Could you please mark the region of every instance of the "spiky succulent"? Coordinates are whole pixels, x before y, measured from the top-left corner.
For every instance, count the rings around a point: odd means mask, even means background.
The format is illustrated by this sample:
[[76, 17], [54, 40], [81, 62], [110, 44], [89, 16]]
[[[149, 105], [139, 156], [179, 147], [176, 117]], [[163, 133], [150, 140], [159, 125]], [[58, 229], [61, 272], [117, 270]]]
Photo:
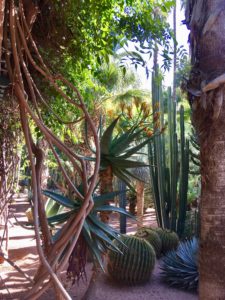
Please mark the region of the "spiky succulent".
[[172, 286], [184, 289], [193, 290], [197, 290], [198, 286], [199, 275], [198, 270], [198, 254], [199, 244], [197, 239], [193, 237], [193, 239], [180, 243], [177, 250], [170, 251], [163, 257], [162, 262], [160, 267], [162, 271], [161, 275], [164, 281], [168, 283]]
[[[139, 142], [142, 134], [144, 133], [144, 127], [141, 128], [137, 125], [132, 127], [124, 132], [119, 134], [115, 136], [113, 135], [115, 127], [119, 119], [118, 117], [109, 125], [102, 135], [100, 140], [101, 156], [100, 167], [102, 170], [107, 168], [107, 167], [111, 166], [113, 174], [119, 178], [127, 184], [131, 188], [133, 188], [131, 184], [131, 178], [137, 179], [143, 181], [143, 179], [130, 171], [129, 168], [135, 168], [144, 167], [147, 165], [145, 163], [136, 159], [135, 155], [139, 154], [139, 151], [155, 136], [148, 137], [143, 139]], [[138, 141], [138, 144], [134, 144]], [[92, 151], [94, 150], [90, 148]]]
[[107, 267], [109, 275], [115, 280], [121, 283], [134, 284], [142, 283], [147, 281], [150, 277], [154, 268], [155, 262], [155, 252], [152, 246], [148, 242], [143, 239], [139, 238], [135, 236], [128, 236], [124, 235], [120, 237], [123, 245], [116, 240], [113, 242], [122, 252], [116, 252], [112, 250], [109, 250], [108, 255], [108, 262]]
[[178, 247], [179, 242], [179, 238], [177, 234], [174, 232], [167, 229], [157, 228], [153, 229], [156, 231], [160, 238], [162, 242], [162, 253], [165, 254], [169, 251], [174, 250]]
[[162, 248], [162, 242], [159, 236], [155, 231], [150, 228], [146, 227], [143, 227], [138, 229], [135, 235], [136, 236], [144, 239], [152, 245], [155, 251], [157, 257], [160, 257], [161, 252]]
[[[133, 218], [134, 217], [123, 209], [110, 205], [105, 204], [109, 198], [113, 198], [122, 192], [112, 192], [101, 195], [93, 195], [94, 206], [92, 210], [85, 220], [83, 228], [81, 234], [86, 243], [86, 245], [93, 257], [100, 265], [104, 270], [102, 259], [102, 254], [104, 254], [108, 248], [112, 249], [120, 252], [119, 248], [111, 241], [115, 239], [121, 242], [120, 238], [120, 233], [110, 226], [102, 222], [99, 218], [98, 213], [102, 211], [115, 211]], [[60, 194], [50, 190], [44, 190], [43, 194], [53, 200], [50, 207], [47, 207], [47, 213], [50, 213], [51, 216], [48, 217], [48, 222], [51, 227], [58, 225], [67, 221], [72, 215], [76, 215], [80, 209], [82, 204], [81, 200], [75, 199], [71, 199]], [[53, 237], [56, 241], [60, 232], [60, 228]], [[74, 256], [77, 252], [79, 247], [79, 242], [76, 249], [74, 249]], [[83, 189], [79, 188], [80, 192]], [[83, 242], [82, 244], [82, 250], [83, 248]], [[71, 273], [71, 267], [70, 270]]]

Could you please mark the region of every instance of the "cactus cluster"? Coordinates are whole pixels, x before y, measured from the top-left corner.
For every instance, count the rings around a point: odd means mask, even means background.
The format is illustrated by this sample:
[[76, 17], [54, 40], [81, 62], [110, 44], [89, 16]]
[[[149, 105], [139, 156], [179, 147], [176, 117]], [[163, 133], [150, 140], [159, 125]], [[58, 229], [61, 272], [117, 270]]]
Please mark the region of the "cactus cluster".
[[136, 236], [144, 239], [152, 245], [155, 251], [156, 257], [159, 258], [161, 254], [162, 248], [162, 242], [158, 234], [152, 229], [147, 227], [143, 227], [138, 229], [135, 235]]
[[152, 227], [142, 227], [136, 232], [135, 236], [144, 239], [152, 245], [155, 251], [157, 259], [158, 258], [159, 258], [161, 254], [165, 254], [170, 251], [172, 250], [176, 250], [178, 246], [179, 242], [179, 238], [177, 234], [175, 232], [165, 229], [163, 229], [159, 227], [156, 228]]
[[149, 279], [151, 275], [154, 268], [156, 258], [154, 249], [148, 242], [143, 239], [133, 236], [129, 236], [123, 235], [121, 238], [122, 243], [120, 243], [116, 240], [113, 241], [114, 245], [119, 248], [121, 252], [109, 250], [108, 255], [108, 260], [107, 267], [109, 275], [116, 281], [132, 285], [145, 282]]
[[159, 228], [155, 228], [156, 233], [158, 234], [162, 242], [162, 253], [165, 254], [170, 251], [172, 250], [176, 250], [178, 246], [179, 242], [179, 238], [177, 234], [175, 232], [165, 229]]

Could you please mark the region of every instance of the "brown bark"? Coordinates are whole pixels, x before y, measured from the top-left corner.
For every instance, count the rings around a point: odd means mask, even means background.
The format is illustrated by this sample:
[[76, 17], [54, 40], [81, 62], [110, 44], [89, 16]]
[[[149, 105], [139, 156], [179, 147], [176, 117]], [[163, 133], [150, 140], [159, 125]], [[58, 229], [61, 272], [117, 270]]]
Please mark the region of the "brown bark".
[[[81, 96], [78, 90], [69, 82], [59, 75], [56, 79], [45, 65], [31, 34], [32, 22], [28, 21], [33, 18], [37, 15], [32, 12], [30, 19], [28, 15], [29, 9], [34, 3], [33, 1], [6, 1], [8, 14], [5, 13], [6, 20], [5, 24], [9, 24], [9, 29], [6, 25], [4, 28], [3, 40], [5, 48], [9, 50], [6, 56], [7, 69], [13, 88], [13, 92], [21, 113], [21, 121], [29, 156], [30, 164], [32, 172], [32, 185], [34, 208], [34, 223], [37, 248], [40, 260], [39, 268], [32, 289], [27, 292], [25, 299], [38, 299], [52, 283], [61, 295], [66, 299], [71, 299], [57, 276], [64, 268], [76, 244], [82, 228], [85, 218], [90, 212], [93, 206], [93, 202], [91, 196], [96, 185], [100, 160], [100, 148], [96, 130], [84, 104]], [[78, 198], [82, 200], [83, 204], [77, 215], [72, 217], [63, 225], [60, 237], [51, 246], [47, 256], [44, 252], [40, 238], [40, 227], [47, 231], [45, 214], [41, 215], [43, 211], [43, 203], [40, 198], [41, 176], [41, 169], [43, 158], [40, 149], [35, 146], [32, 139], [29, 128], [29, 122], [31, 118], [40, 130], [47, 141], [53, 153], [64, 176], [73, 189]], [[31, 69], [36, 71], [35, 76], [43, 77], [65, 100], [80, 109], [88, 123], [93, 134], [96, 151], [96, 164], [90, 181], [88, 181], [86, 169], [85, 160], [77, 153], [69, 148], [46, 127], [41, 117], [38, 104], [37, 99], [41, 98], [41, 94], [34, 82], [32, 74], [30, 72]], [[71, 163], [81, 178], [84, 188], [83, 196], [76, 188], [63, 167], [59, 158], [55, 150], [55, 147], [65, 155]], [[56, 82], [60, 80], [76, 94], [76, 100], [65, 93]], [[70, 246], [66, 247], [69, 240]], [[60, 258], [63, 251], [64, 256]]]
[[32, 28], [34, 23], [35, 23], [37, 16], [39, 12], [39, 8], [38, 5], [35, 4], [36, 1], [26, 0], [22, 0], [25, 13], [25, 15], [29, 29], [30, 31]]
[[198, 0], [194, 2], [190, 1], [186, 14], [186, 19], [188, 26], [191, 30], [190, 36], [192, 56], [192, 69], [187, 87], [189, 95], [189, 99], [193, 110], [193, 120], [199, 136], [201, 151], [201, 167], [202, 185], [200, 211], [201, 219], [200, 248], [199, 266], [200, 276], [199, 296], [201, 300], [225, 299], [225, 257], [224, 253], [225, 245], [225, 201], [224, 197], [225, 191], [225, 102], [225, 82], [223, 79], [225, 71], [225, 34], [225, 2], [221, 0], [212, 1], [208, 0]]
[[2, 49], [3, 33], [4, 16], [5, 8], [5, 0], [1, 0], [0, 3], [0, 58], [1, 60]]
[[[113, 167], [109, 166], [104, 170], [102, 170], [99, 172], [100, 184], [100, 192], [101, 194], [108, 193], [113, 191], [113, 177], [112, 168]], [[109, 223], [110, 213], [108, 212], [101, 212], [100, 215], [101, 220], [105, 223]], [[110, 201], [112, 201], [112, 199], [109, 199], [107, 203], [108, 204], [110, 204]]]

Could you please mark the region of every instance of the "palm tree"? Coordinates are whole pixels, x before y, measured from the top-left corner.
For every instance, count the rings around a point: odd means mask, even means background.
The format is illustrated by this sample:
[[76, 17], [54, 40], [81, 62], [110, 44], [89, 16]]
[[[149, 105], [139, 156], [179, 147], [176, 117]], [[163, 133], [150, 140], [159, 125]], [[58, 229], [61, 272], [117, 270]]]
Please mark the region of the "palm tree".
[[201, 193], [200, 214], [201, 218], [200, 241], [200, 256], [199, 260], [200, 274], [200, 281], [199, 292], [201, 300], [225, 299], [225, 278], [224, 274], [225, 270], [225, 257], [224, 253], [225, 245], [225, 233], [224, 229], [225, 219], [225, 201], [224, 199], [225, 189], [225, 104], [224, 100], [225, 94], [225, 68], [224, 64], [225, 56], [225, 34], [224, 36], [225, 25], [224, 21], [225, 9], [224, 1], [197, 0], [187, 2], [186, 13], [186, 22], [187, 26], [190, 30], [190, 40], [192, 68], [187, 86], [187, 90], [193, 113], [193, 121], [199, 137], [200, 145], [202, 190]]

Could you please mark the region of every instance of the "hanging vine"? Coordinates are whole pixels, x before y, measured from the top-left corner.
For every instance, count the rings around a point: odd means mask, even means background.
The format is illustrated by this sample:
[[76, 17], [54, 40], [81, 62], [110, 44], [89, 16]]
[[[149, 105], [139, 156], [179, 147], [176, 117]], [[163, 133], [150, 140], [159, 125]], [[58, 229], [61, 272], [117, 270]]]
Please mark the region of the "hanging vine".
[[[37, 1], [16, 1], [10, 0], [6, 2], [2, 1], [1, 6], [2, 17], [4, 17], [4, 22], [0, 23], [0, 43], [1, 41], [1, 32], [3, 32], [3, 42], [0, 54], [5, 56], [7, 68], [12, 94], [19, 107], [21, 125], [26, 143], [32, 176], [31, 184], [32, 188], [32, 200], [34, 211], [34, 225], [37, 249], [40, 260], [40, 264], [34, 278], [34, 284], [24, 299], [37, 299], [53, 284], [57, 295], [66, 299], [71, 299], [64, 287], [59, 279], [58, 275], [63, 269], [67, 263], [73, 251], [79, 237], [85, 218], [91, 210], [93, 205], [92, 194], [97, 180], [100, 158], [99, 143], [95, 127], [78, 90], [73, 85], [60, 75], [52, 73], [44, 62], [36, 44], [32, 36], [32, 26], [38, 15], [38, 10]], [[88, 179], [85, 158], [63, 142], [47, 127], [43, 121], [40, 105], [44, 105], [50, 110], [48, 103], [38, 86], [39, 82], [41, 77], [43, 84], [47, 84], [59, 94], [65, 102], [69, 103], [77, 108], [82, 116], [88, 124], [94, 141], [96, 150], [95, 165], [91, 179]], [[42, 150], [33, 139], [30, 126], [31, 120], [39, 130], [47, 142], [55, 158], [68, 186], [72, 189], [77, 198], [81, 200], [83, 204], [78, 214], [71, 216], [61, 229], [58, 238], [53, 241], [51, 233], [49, 229], [44, 207], [41, 190], [41, 175], [44, 156]], [[58, 153], [62, 153], [73, 166], [73, 172], [77, 174], [81, 179], [83, 184], [83, 193], [81, 194], [71, 180], [64, 167]], [[70, 123], [80, 121], [74, 119]], [[38, 77], [38, 84], [36, 79]]]

